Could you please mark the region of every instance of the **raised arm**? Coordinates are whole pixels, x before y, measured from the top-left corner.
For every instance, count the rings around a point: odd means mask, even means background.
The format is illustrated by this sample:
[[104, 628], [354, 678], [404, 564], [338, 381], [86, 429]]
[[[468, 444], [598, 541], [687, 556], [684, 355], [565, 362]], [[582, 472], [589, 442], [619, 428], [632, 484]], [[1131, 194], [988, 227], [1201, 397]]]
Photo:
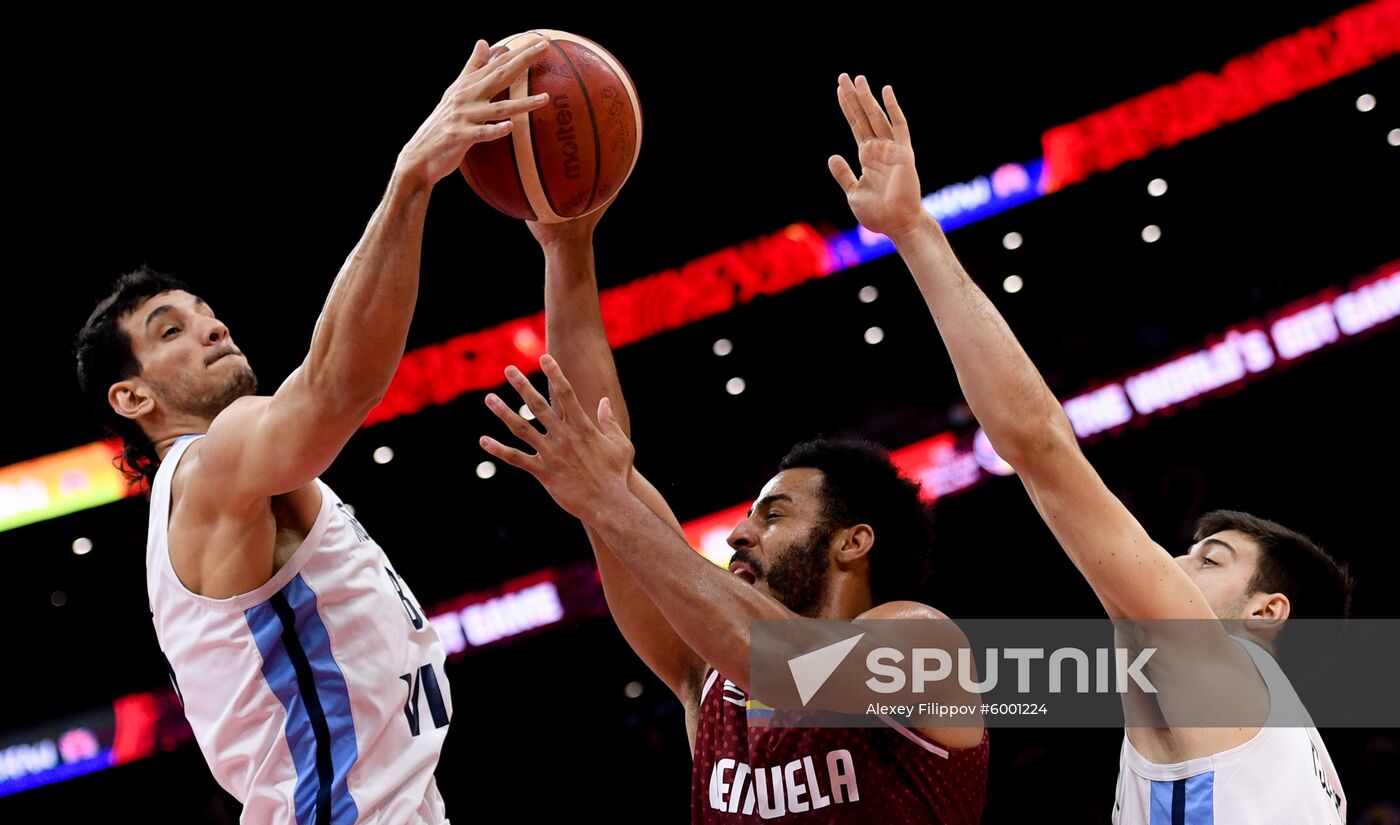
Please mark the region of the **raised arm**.
[[1156, 544], [1108, 488], [1085, 458], [1064, 411], [992, 303], [963, 270], [936, 221], [924, 211], [907, 121], [890, 86], [882, 90], [888, 117], [862, 76], [854, 82], [844, 73], [839, 80], [838, 99], [859, 147], [860, 177], [841, 156], [833, 156], [828, 163], [855, 216], [866, 228], [889, 236], [915, 278], [953, 363], [966, 400], [997, 452], [1015, 468], [1038, 511], [1112, 617], [1143, 618], [1215, 618], [1203, 595], [1165, 549]]
[[[532, 455], [483, 437], [482, 447], [498, 458], [535, 476], [560, 506], [583, 521], [611, 549], [641, 592], [687, 645], [728, 678], [750, 692], [751, 626], [754, 620], [788, 620], [801, 618], [780, 601], [701, 558], [635, 491], [631, 483], [633, 450], [606, 398], [597, 405], [597, 426], [554, 360], [546, 355], [540, 362], [550, 384], [551, 398], [548, 402], [512, 367], [508, 377], [546, 431], [542, 434], [493, 394], [487, 397], [487, 405], [536, 454]], [[931, 607], [911, 602], [889, 602], [865, 611], [858, 619], [936, 620], [928, 630], [948, 642], [968, 643], [957, 626]], [[950, 726], [920, 728], [933, 740], [958, 747], [974, 746], [981, 738], [980, 715], [947, 720]], [[838, 693], [825, 708], [862, 713], [869, 698], [865, 693]], [[889, 643], [889, 629], [876, 622], [865, 627], [860, 656]], [[809, 651], [796, 639], [789, 640], [796, 646], [784, 648], [784, 641], [771, 639], [762, 654], [780, 662]], [[960, 689], [941, 684], [935, 693], [920, 698], [967, 706], [973, 698]]]
[[[467, 149], [476, 142], [501, 138], [510, 133], [510, 116], [546, 105], [544, 96], [494, 103], [490, 101], [541, 56], [543, 43], [488, 61], [488, 44], [479, 41], [463, 71], [400, 153], [388, 189], [360, 240], [339, 272], [318, 320], [306, 358], [271, 397], [239, 399], [215, 418], [198, 454], [202, 477], [218, 479], [219, 495], [232, 509], [297, 489], [324, 472], [384, 393], [403, 353], [417, 293], [423, 224], [432, 186], [459, 166]], [[335, 131], [308, 137], [308, 141], [335, 140]]]
[[[610, 399], [621, 429], [630, 437], [630, 422], [601, 315], [593, 251], [593, 233], [605, 208], [563, 224], [529, 224], [545, 255], [545, 296], [547, 349], [572, 379], [574, 391], [585, 409], [595, 409], [603, 396]], [[653, 672], [685, 703], [697, 695], [706, 664], [690, 645], [685, 642], [595, 529], [585, 525], [600, 571], [608, 606], [625, 639]], [[658, 491], [634, 469], [631, 476], [630, 490], [678, 537], [683, 535], [678, 521]]]
[[798, 618], [778, 601], [709, 562], [690, 548], [680, 534], [635, 493], [631, 482], [633, 448], [606, 399], [597, 406], [597, 426], [552, 357], [545, 355], [540, 364], [549, 381], [551, 397], [546, 401], [514, 366], [507, 369], [508, 379], [546, 430], [543, 435], [494, 394], [487, 395], [486, 404], [522, 442], [537, 451], [532, 455], [484, 436], [479, 443], [490, 454], [535, 476], [563, 509], [582, 520], [612, 550], [640, 590], [679, 637], [706, 662], [737, 683], [748, 686], [751, 620]]

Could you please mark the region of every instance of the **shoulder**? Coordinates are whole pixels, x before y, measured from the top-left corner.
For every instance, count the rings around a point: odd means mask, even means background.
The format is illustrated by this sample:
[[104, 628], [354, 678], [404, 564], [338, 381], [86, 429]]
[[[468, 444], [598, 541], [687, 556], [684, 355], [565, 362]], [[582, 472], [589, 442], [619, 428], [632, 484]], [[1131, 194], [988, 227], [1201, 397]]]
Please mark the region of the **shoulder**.
[[936, 608], [915, 601], [891, 601], [873, 607], [857, 616], [853, 622], [875, 621], [928, 622], [915, 628], [903, 627], [902, 631], [914, 630], [914, 635], [894, 629], [893, 625], [885, 627], [885, 631], [894, 634], [891, 638], [899, 637], [895, 644], [906, 643], [917, 637], [921, 645], [938, 645], [946, 648], [959, 648], [969, 645], [966, 635], [955, 621]]
[[245, 396], [234, 401], [214, 418], [205, 434], [186, 449], [172, 477], [172, 490], [179, 490], [181, 496], [208, 494], [216, 504], [228, 505], [234, 503], [229, 499], [242, 497], [231, 495], [238, 486], [235, 482], [245, 468], [244, 455], [249, 436], [258, 425], [272, 398], [265, 396]]
[[921, 603], [901, 600], [888, 602], [873, 607], [857, 616], [855, 620], [870, 619], [922, 619], [951, 621], [947, 615], [932, 607]]
[[237, 398], [214, 417], [204, 438], [200, 439], [201, 453], [218, 455], [222, 451], [240, 444], [250, 429], [258, 424], [272, 401], [272, 396], [250, 396]]
[[[933, 607], [913, 601], [891, 601], [871, 608], [858, 616], [856, 621], [867, 620], [938, 621], [936, 625], [931, 624], [917, 634], [921, 644], [934, 642], [945, 649], [966, 647], [969, 643], [963, 631], [947, 615]], [[929, 752], [928, 742], [936, 747], [931, 751], [946, 759], [947, 752], [938, 753], [943, 749], [961, 750], [985, 748], [986, 732], [978, 713], [976, 724], [958, 727], [927, 727], [905, 728], [896, 722], [890, 724]]]
[[270, 398], [249, 396], [233, 402], [211, 422], [208, 432], [188, 445], [178, 459], [178, 463], [170, 477], [171, 505], [182, 510], [194, 509], [204, 512], [237, 513], [265, 508], [270, 500], [266, 495], [246, 496], [236, 494], [239, 486], [236, 482], [246, 470], [243, 451], [246, 435], [254, 426]]

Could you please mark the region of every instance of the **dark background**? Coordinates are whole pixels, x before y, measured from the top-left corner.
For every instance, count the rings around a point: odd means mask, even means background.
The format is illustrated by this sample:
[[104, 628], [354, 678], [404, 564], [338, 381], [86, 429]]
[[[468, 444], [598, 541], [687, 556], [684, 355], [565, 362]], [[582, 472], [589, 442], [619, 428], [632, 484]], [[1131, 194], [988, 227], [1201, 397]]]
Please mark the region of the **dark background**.
[[[678, 5], [602, 17], [583, 9], [436, 13], [393, 7], [328, 20], [212, 13], [201, 21], [156, 14], [32, 22], [12, 29], [4, 107], [10, 157], [3, 349], [9, 367], [0, 466], [78, 445], [101, 435], [76, 393], [71, 338], [116, 275], [145, 263], [190, 281], [228, 324], [269, 392], [302, 358], [326, 290], [383, 192], [397, 152], [460, 69], [473, 43], [541, 25], [592, 36], [614, 52], [636, 80], [647, 122], [639, 166], [599, 231], [600, 282], [610, 287], [800, 221], [841, 229], [854, 223], [824, 164], [832, 151], [855, 155], [833, 91], [841, 70], [895, 84], [912, 125], [924, 191], [1038, 157], [1043, 130], [1205, 69], [1344, 10], [1349, 3], [1189, 3], [1135, 10], [920, 7], [917, 18], [875, 7], [764, 13]], [[1400, 124], [1400, 73], [1393, 58], [1230, 126], [952, 234], [953, 245], [1062, 397], [1201, 345], [1206, 337], [1399, 258], [1397, 154], [1385, 134]], [[792, 442], [819, 434], [869, 436], [896, 448], [966, 421], [954, 375], [909, 276], [893, 256], [620, 350], [617, 358], [636, 426], [639, 462], [685, 521], [752, 498]], [[1248, 510], [1312, 534], [1355, 572], [1357, 615], [1397, 617], [1395, 388], [1398, 333], [1393, 327], [1325, 351], [1228, 395], [1087, 446], [1090, 459], [1160, 543], [1184, 550], [1196, 515], [1216, 506]], [[456, 712], [437, 778], [454, 820], [685, 822], [691, 766], [679, 707], [604, 618], [546, 632], [448, 666]], [[499, 431], [476, 394], [360, 432], [325, 477], [390, 554], [425, 606], [590, 553], [581, 531], [531, 479], [511, 469], [477, 480], [478, 434]], [[24, 727], [166, 684], [143, 589], [144, 501], [133, 499], [0, 534], [0, 620], [6, 628], [0, 732]], [[940, 501], [937, 567], [924, 599], [954, 617], [1094, 617], [1100, 607], [1011, 478]], [[420, 299], [408, 346], [428, 344], [541, 309], [541, 256], [525, 228], [485, 207], [456, 175], [437, 186], [428, 218]], [[154, 822], [230, 822], [237, 814], [192, 745], [153, 759], [0, 800], [4, 822], [122, 820]], [[1112, 802], [1121, 731], [995, 731], [986, 822], [1020, 821], [1054, 801], [1057, 821], [1106, 821]], [[1396, 731], [1325, 731], [1356, 821], [1398, 821]], [[92, 537], [96, 550], [79, 558], [68, 549], [76, 536]], [[1144, 245], [1138, 233], [1149, 222], [1163, 227], [1162, 241]], [[1021, 250], [1003, 250], [1001, 236], [1014, 229], [1026, 238]], [[1026, 280], [1015, 296], [999, 288], [1010, 272]], [[720, 336], [736, 344], [724, 360], [709, 351]], [[380, 467], [369, 456], [389, 444], [397, 459]], [[1152, 177], [1169, 181], [1164, 198], [1145, 194]], [[860, 340], [872, 324], [887, 334], [877, 347]], [[737, 374], [749, 389], [733, 398], [723, 384]], [[855, 300], [867, 283], [880, 288], [875, 304]], [[1361, 92], [1377, 95], [1375, 111], [1357, 112]]]

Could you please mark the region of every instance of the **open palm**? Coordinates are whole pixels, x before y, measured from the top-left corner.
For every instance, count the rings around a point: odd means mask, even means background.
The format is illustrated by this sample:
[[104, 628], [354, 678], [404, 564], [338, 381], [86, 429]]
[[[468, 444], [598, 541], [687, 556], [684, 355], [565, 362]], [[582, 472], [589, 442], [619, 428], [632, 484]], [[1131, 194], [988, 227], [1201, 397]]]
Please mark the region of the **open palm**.
[[846, 194], [849, 206], [857, 219], [869, 230], [895, 237], [917, 228], [925, 218], [908, 125], [890, 86], [884, 88], [883, 95], [888, 116], [876, 101], [864, 77], [858, 77], [854, 83], [844, 73], [839, 80], [838, 98], [858, 145], [858, 158], [862, 172], [858, 178], [844, 158], [838, 155], [830, 157], [829, 169]]

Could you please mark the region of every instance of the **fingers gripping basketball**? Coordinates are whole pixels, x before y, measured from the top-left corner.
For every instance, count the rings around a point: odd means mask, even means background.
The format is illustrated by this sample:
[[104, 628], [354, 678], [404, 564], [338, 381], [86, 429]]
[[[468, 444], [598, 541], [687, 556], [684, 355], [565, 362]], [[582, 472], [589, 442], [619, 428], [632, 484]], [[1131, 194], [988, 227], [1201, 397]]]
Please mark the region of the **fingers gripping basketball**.
[[505, 39], [491, 48], [493, 53], [525, 47], [542, 34], [551, 40], [546, 54], [496, 99], [522, 99], [542, 92], [550, 94], [550, 104], [531, 113], [514, 115], [511, 139], [475, 144], [467, 153], [460, 170], [475, 192], [496, 209], [517, 218], [553, 224], [584, 215], [608, 203], [622, 187], [635, 165], [641, 142], [642, 118], [635, 87], [620, 63], [597, 43], [576, 35], [552, 30], [536, 30]]

